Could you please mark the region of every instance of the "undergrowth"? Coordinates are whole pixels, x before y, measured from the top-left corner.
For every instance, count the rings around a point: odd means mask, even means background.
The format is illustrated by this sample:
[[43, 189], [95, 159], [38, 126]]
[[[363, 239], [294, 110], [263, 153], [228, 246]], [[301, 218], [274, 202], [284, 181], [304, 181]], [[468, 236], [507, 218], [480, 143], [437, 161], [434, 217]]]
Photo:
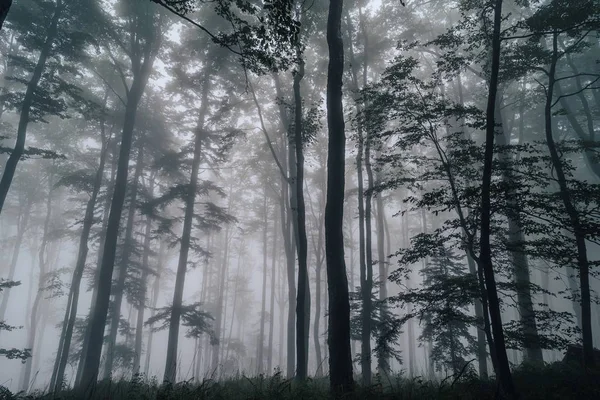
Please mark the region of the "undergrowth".
[[[141, 375], [129, 380], [99, 382], [91, 400], [276, 400], [325, 400], [331, 398], [329, 391], [327, 378], [310, 379], [303, 383], [285, 379], [279, 372], [271, 377], [262, 376], [251, 378], [241, 376], [237, 378], [220, 381], [206, 379], [201, 382], [183, 382], [172, 385], [159, 385], [156, 379], [146, 379]], [[438, 399], [451, 400], [489, 400], [499, 398], [498, 388], [495, 380], [483, 380], [471, 375], [465, 375], [458, 378], [451, 377], [438, 381], [426, 380], [420, 377], [411, 379], [401, 376], [383, 378], [378, 376], [374, 379], [375, 383], [369, 387], [357, 386], [352, 394], [346, 395], [343, 399], [420, 400]], [[542, 367], [522, 366], [515, 370], [513, 376], [520, 396], [522, 400], [581, 399], [600, 399], [600, 371], [585, 373], [579, 368], [561, 363], [555, 363]], [[0, 400], [79, 400], [83, 397], [74, 390], [67, 390], [57, 393], [46, 393], [38, 392], [14, 394], [0, 385]]]

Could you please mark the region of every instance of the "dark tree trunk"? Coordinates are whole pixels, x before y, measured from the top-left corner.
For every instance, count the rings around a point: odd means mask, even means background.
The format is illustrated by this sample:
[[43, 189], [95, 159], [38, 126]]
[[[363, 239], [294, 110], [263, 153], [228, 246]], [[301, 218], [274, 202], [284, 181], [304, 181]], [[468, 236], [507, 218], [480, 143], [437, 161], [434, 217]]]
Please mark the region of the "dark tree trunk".
[[[117, 163], [117, 141], [114, 139], [112, 153], [111, 170], [109, 182], [107, 186], [106, 196], [103, 209], [102, 225], [100, 231], [99, 245], [98, 249], [95, 274], [92, 291], [92, 296], [88, 314], [90, 321], [93, 314], [94, 316], [94, 306], [96, 303], [99, 280], [99, 273], [102, 262], [102, 257], [108, 223], [111, 201], [115, 186]], [[75, 386], [78, 386], [80, 382], [86, 353], [89, 346], [89, 340], [91, 332], [90, 324], [88, 324], [85, 329], [79, 362], [77, 367], [77, 371], [75, 381]]]
[[345, 177], [345, 128], [342, 101], [342, 82], [344, 66], [344, 54], [341, 27], [343, 0], [330, 0], [327, 25], [327, 37], [329, 56], [327, 87], [327, 117], [329, 137], [328, 142], [327, 181], [327, 200], [325, 214], [325, 231], [329, 308], [329, 328], [328, 333], [330, 386], [334, 394], [339, 395], [351, 391], [353, 386], [352, 365], [350, 343], [350, 311], [347, 276], [344, 255], [343, 220]]
[[[519, 318], [524, 338], [524, 353], [526, 361], [534, 363], [543, 363], [543, 357], [540, 340], [538, 333], [532, 298], [529, 265], [528, 258], [525, 252], [525, 239], [523, 231], [519, 205], [516, 200], [518, 197], [514, 190], [509, 189], [507, 202], [509, 207], [513, 211], [508, 218], [508, 243], [511, 255], [517, 296], [517, 302]], [[506, 125], [502, 119], [501, 102], [500, 95], [495, 106], [495, 119], [502, 123], [498, 129], [497, 138], [499, 146], [507, 146], [510, 142], [510, 132], [506, 132]], [[510, 166], [512, 162], [511, 157], [506, 151], [502, 151], [499, 156], [502, 166], [502, 177], [509, 188], [514, 187]]]
[[104, 131], [104, 121], [101, 121], [102, 139], [102, 145], [100, 161], [94, 180], [92, 192], [86, 205], [86, 209], [80, 238], [78, 255], [73, 273], [65, 315], [56, 359], [50, 386], [50, 390], [56, 392], [62, 389], [66, 367], [68, 362], [74, 326], [77, 317], [78, 303], [81, 283], [89, 249], [88, 244], [90, 234], [94, 221], [94, 212], [99, 191], [102, 185], [105, 165], [108, 151], [109, 141], [105, 136]]
[[480, 250], [479, 260], [484, 278], [491, 325], [494, 338], [494, 344], [497, 361], [497, 373], [500, 384], [507, 397], [516, 399], [517, 395], [514, 385], [507, 356], [499, 302], [492, 259], [492, 251], [490, 243], [491, 231], [491, 204], [490, 193], [494, 152], [495, 122], [495, 107], [497, 95], [501, 45], [502, 0], [496, 0], [494, 4], [494, 20], [492, 42], [492, 53], [491, 74], [489, 84], [488, 102], [486, 112], [486, 128], [481, 205]]
[[134, 243], [133, 232], [137, 207], [137, 199], [139, 182], [143, 169], [143, 165], [144, 147], [143, 138], [140, 138], [141, 141], [135, 168], [133, 184], [131, 188], [130, 201], [124, 241], [122, 247], [121, 261], [118, 271], [112, 305], [110, 327], [106, 349], [106, 358], [104, 366], [104, 378], [107, 379], [111, 378], [114, 360], [114, 352], [117, 342], [117, 337], [121, 314], [121, 308], [125, 291], [125, 284], [127, 276], [127, 270], [129, 265], [129, 261], [134, 249]]
[[304, 190], [304, 159], [302, 135], [303, 131], [303, 122], [302, 99], [300, 91], [300, 86], [304, 73], [304, 62], [298, 50], [299, 60], [298, 67], [294, 75], [294, 85], [295, 123], [294, 142], [296, 165], [296, 175], [292, 182], [295, 186], [296, 202], [297, 242], [298, 266], [298, 287], [296, 309], [297, 320], [296, 325], [296, 342], [297, 364], [296, 373], [299, 380], [305, 380], [308, 375], [309, 333], [310, 321], [310, 292], [307, 259], [308, 244], [307, 243]]
[[[31, 78], [27, 86], [21, 109], [17, 131], [17, 138], [15, 146], [10, 155], [5, 166], [0, 183], [0, 214], [1, 212], [19, 161], [23, 155], [27, 132], [27, 128], [30, 120], [30, 112], [35, 100], [35, 92], [38, 86], [55, 39], [58, 33], [58, 23], [64, 8], [62, 0], [57, 0], [53, 16], [46, 34], [46, 38]], [[0, 8], [0, 29], [3, 18], [8, 11], [9, 4], [6, 9]]]
[[98, 290], [95, 302], [92, 306], [93, 312], [89, 323], [90, 333], [86, 352], [83, 356], [84, 360], [79, 385], [80, 390], [86, 391], [88, 396], [94, 390], [99, 370], [104, 332], [110, 299], [111, 284], [115, 261], [119, 228], [126, 192], [128, 172], [128, 167], [138, 105], [143, 93], [151, 71], [154, 58], [152, 44], [146, 43], [144, 63], [137, 62], [133, 64], [139, 64], [139, 69], [135, 71], [132, 85], [128, 92], [126, 109], [121, 141], [115, 185], [106, 233], [106, 238], [103, 250], [102, 262], [98, 275]]
[[4, 22], [6, 18], [10, 8], [12, 4], [12, 0], [0, 0], [0, 30], [2, 29], [3, 25]]
[[210, 90], [210, 70], [205, 72], [202, 96], [202, 101], [198, 119], [193, 158], [191, 176], [185, 203], [185, 211], [181, 243], [172, 307], [171, 316], [169, 324], [169, 330], [164, 378], [165, 382], [175, 383], [177, 371], [177, 355], [179, 332], [183, 294], [191, 236], [192, 226], [194, 215], [194, 208], [198, 185], [198, 180], [202, 151], [202, 143], [205, 135], [204, 130], [205, 120], [208, 110], [208, 97]]
[[560, 197], [569, 219], [574, 236], [577, 252], [577, 265], [579, 269], [581, 301], [581, 315], [584, 367], [589, 368], [594, 366], [594, 355], [591, 313], [591, 298], [589, 276], [589, 264], [585, 239], [585, 233], [577, 210], [573, 202], [560, 156], [556, 147], [553, 135], [552, 122], [552, 106], [554, 98], [554, 89], [556, 81], [556, 72], [559, 55], [558, 46], [558, 32], [554, 31], [552, 38], [552, 56], [549, 74], [549, 80], [547, 88], [545, 110], [545, 135], [552, 163], [556, 174]]
[[[297, 231], [297, 219], [294, 218], [292, 209], [297, 207], [297, 197], [295, 191], [296, 185], [289, 185], [290, 181], [294, 180], [296, 176], [296, 160], [295, 151], [293, 151], [293, 142], [288, 140], [288, 151], [287, 162], [289, 177], [282, 176], [282, 201], [281, 205], [282, 221], [281, 221], [284, 240], [284, 245], [286, 256], [288, 291], [287, 341], [287, 349], [286, 372], [287, 378], [293, 377], [295, 372], [296, 347], [295, 349], [296, 337], [295, 325], [296, 295], [295, 262], [294, 252], [295, 254]], [[279, 111], [281, 124], [284, 132], [288, 132], [290, 128], [289, 120], [284, 106], [280, 104]], [[281, 86], [277, 75], [274, 75], [274, 79], [277, 98], [282, 98]], [[285, 160], [285, 145], [279, 159]], [[293, 187], [291, 197], [289, 191], [289, 186]]]

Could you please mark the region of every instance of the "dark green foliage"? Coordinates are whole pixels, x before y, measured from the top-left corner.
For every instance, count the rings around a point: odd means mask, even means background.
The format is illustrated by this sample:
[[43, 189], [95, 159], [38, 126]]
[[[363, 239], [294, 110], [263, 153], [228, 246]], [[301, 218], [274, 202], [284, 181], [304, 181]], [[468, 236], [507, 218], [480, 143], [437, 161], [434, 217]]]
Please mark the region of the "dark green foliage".
[[[187, 327], [186, 337], [197, 338], [207, 333], [211, 339], [211, 343], [217, 343], [218, 339], [215, 335], [212, 325], [213, 317], [211, 314], [203, 310], [201, 303], [195, 303], [188, 305], [182, 305], [181, 310], [181, 317], [182, 325]], [[157, 332], [169, 328], [169, 325], [172, 312], [171, 306], [158, 309], [155, 315], [147, 320], [144, 324], [151, 326], [153, 331]]]

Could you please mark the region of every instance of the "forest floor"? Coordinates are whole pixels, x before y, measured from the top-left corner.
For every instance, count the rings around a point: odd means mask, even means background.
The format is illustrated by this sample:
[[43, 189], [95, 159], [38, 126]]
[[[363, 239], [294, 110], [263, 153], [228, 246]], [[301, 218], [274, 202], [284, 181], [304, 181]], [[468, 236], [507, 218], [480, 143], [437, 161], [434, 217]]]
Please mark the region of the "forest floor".
[[[272, 377], [263, 377], [249, 378], [243, 376], [223, 381], [205, 380], [201, 383], [184, 382], [170, 387], [157, 384], [156, 380], [149, 381], [139, 378], [114, 382], [101, 382], [92, 398], [100, 400], [257, 400], [313, 400], [330, 399], [327, 378], [310, 379], [302, 385], [283, 378], [280, 373]], [[474, 376], [463, 375], [456, 379], [451, 376], [441, 381], [428, 381], [421, 378], [408, 379], [400, 376], [393, 377], [384, 382], [376, 377], [373, 386], [367, 387], [357, 386], [356, 391], [343, 399], [424, 400], [434, 399], [471, 400], [499, 399], [495, 380], [481, 380]], [[600, 371], [584, 373], [579, 369], [560, 363], [555, 363], [541, 368], [520, 368], [514, 371], [514, 379], [521, 400], [547, 400], [551, 399], [574, 400], [600, 399]], [[26, 399], [33, 400], [78, 400], [82, 397], [73, 391], [66, 391], [55, 394], [37, 392], [26, 394], [22, 393], [14, 394], [0, 386], [0, 400]]]

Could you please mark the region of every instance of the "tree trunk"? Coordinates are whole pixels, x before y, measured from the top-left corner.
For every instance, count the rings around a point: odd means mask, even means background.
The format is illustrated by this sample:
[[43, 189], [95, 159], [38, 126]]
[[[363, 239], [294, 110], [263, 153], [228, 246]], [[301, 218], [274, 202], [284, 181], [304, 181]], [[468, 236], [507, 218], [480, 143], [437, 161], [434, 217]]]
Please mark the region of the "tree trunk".
[[545, 113], [545, 135], [552, 163], [555, 170], [558, 185], [560, 189], [559, 194], [569, 218], [575, 239], [577, 254], [577, 265], [579, 269], [581, 298], [581, 314], [584, 367], [589, 368], [594, 367], [594, 354], [591, 315], [591, 299], [589, 277], [589, 265], [585, 240], [585, 233], [577, 210], [573, 202], [561, 160], [554, 141], [552, 125], [552, 106], [556, 79], [555, 75], [559, 56], [558, 47], [558, 32], [554, 30], [552, 38], [552, 56], [549, 74], [549, 79], [546, 96]]
[[[147, 284], [149, 269], [149, 260], [151, 240], [152, 219], [149, 215], [146, 220], [146, 224], [144, 234], [144, 239], [142, 261], [141, 283], [142, 289], [137, 315], [135, 335], [135, 351], [133, 367], [133, 375], [140, 374], [143, 339], [144, 312], [146, 307]], [[151, 199], [154, 193], [155, 176], [151, 175], [148, 192]]]
[[[158, 253], [158, 259], [156, 271], [156, 275], [154, 280], [152, 292], [151, 313], [150, 317], [154, 316], [157, 305], [160, 292], [161, 275], [163, 270], [166, 256], [166, 241], [160, 241]], [[150, 364], [153, 338], [152, 326], [150, 326], [147, 345], [146, 350], [146, 355], [144, 369], [144, 374], [148, 377]]]
[[[108, 151], [109, 141], [105, 134], [105, 125], [103, 119], [101, 123], [102, 145], [99, 165], [94, 178], [92, 192], [86, 205], [86, 209], [79, 244], [79, 249], [70, 287], [68, 300], [64, 318], [62, 328], [58, 349], [50, 385], [50, 391], [58, 392], [63, 388], [64, 376], [69, 356], [74, 326], [77, 317], [78, 303], [81, 283], [89, 249], [88, 245], [90, 234], [94, 221], [94, 213], [97, 199], [102, 183], [107, 155]], [[105, 95], [104, 104], [105, 106], [108, 93], [108, 90]]]
[[2, 29], [3, 25], [4, 22], [6, 18], [10, 8], [12, 4], [12, 0], [0, 0], [0, 30]]
[[[33, 350], [35, 346], [40, 307], [43, 300], [43, 293], [47, 272], [47, 254], [46, 250], [49, 239], [49, 231], [52, 214], [52, 203], [53, 173], [51, 172], [48, 177], [48, 190], [46, 204], [46, 216], [43, 227], [42, 241], [40, 245], [38, 256], [39, 276], [36, 294], [32, 309], [30, 313], [30, 324], [27, 339], [27, 343], [26, 348]], [[28, 392], [30, 383], [33, 357], [39, 357], [39, 355], [34, 354], [25, 361], [24, 373], [21, 385], [21, 390]]]
[[[57, 0], [53, 16], [46, 34], [46, 38], [31, 78], [27, 86], [21, 109], [17, 131], [17, 138], [15, 146], [6, 163], [0, 182], [0, 214], [2, 209], [16, 170], [17, 165], [23, 154], [27, 133], [27, 129], [30, 119], [30, 112], [35, 100], [35, 92], [38, 86], [55, 39], [58, 33], [58, 23], [64, 8], [62, 0]], [[4, 12], [8, 12], [8, 7], [4, 9], [0, 7], [0, 18], [5, 17]], [[1, 18], [0, 23], [0, 28], [3, 21]]]
[[[525, 251], [525, 238], [523, 232], [519, 205], [516, 200], [517, 196], [513, 189], [509, 189], [507, 200], [508, 206], [513, 211], [508, 217], [508, 244], [510, 251], [517, 294], [517, 302], [519, 319], [524, 337], [524, 353], [526, 361], [534, 363], [543, 363], [543, 357], [540, 340], [538, 333], [531, 292], [531, 286], [528, 257]], [[496, 136], [500, 146], [508, 146], [510, 142], [510, 132], [505, 131], [506, 125], [502, 119], [501, 102], [501, 94], [495, 104], [495, 119], [501, 123]], [[512, 163], [511, 156], [505, 151], [501, 151], [499, 156], [502, 167], [502, 178], [509, 188], [514, 187], [510, 167]]]
[[275, 296], [276, 272], [278, 266], [276, 261], [277, 261], [278, 250], [277, 246], [278, 242], [277, 227], [278, 223], [276, 213], [275, 214], [273, 225], [272, 258], [271, 266], [270, 299], [270, 312], [269, 327], [268, 350], [267, 372], [269, 375], [273, 372], [272, 368], [273, 354], [274, 328]]
[[[7, 280], [9, 281], [13, 281], [17, 266], [21, 248], [26, 230], [27, 230], [34, 198], [34, 195], [29, 195], [25, 205], [20, 213], [17, 230], [16, 239], [12, 254]], [[11, 288], [7, 288], [2, 291], [2, 301], [0, 305], [0, 321], [4, 321], [7, 309], [11, 291]]]
[[343, 0], [330, 0], [327, 25], [327, 39], [329, 55], [327, 86], [327, 119], [329, 136], [328, 143], [327, 176], [327, 200], [325, 214], [325, 232], [328, 286], [329, 308], [328, 339], [329, 353], [330, 383], [333, 394], [341, 395], [352, 390], [353, 384], [351, 352], [350, 347], [350, 311], [347, 276], [344, 255], [343, 220], [345, 177], [345, 129], [342, 99], [342, 82], [344, 66], [344, 52], [341, 31], [341, 23]]
[[204, 128], [205, 120], [208, 110], [208, 98], [211, 82], [210, 83], [211, 73], [207, 70], [205, 73], [202, 96], [201, 108], [200, 108], [197, 126], [191, 176], [185, 203], [185, 211], [180, 251], [172, 307], [171, 316], [169, 324], [169, 330], [164, 378], [165, 382], [175, 383], [177, 371], [177, 355], [179, 332], [185, 277], [187, 268], [188, 256], [191, 238], [192, 225], [194, 216], [194, 208], [198, 185], [198, 180], [202, 151], [202, 142], [204, 138]]
[[125, 290], [125, 284], [130, 257], [133, 251], [134, 245], [133, 231], [137, 206], [137, 199], [139, 182], [143, 169], [143, 165], [144, 147], [143, 138], [140, 138], [139, 150], [134, 175], [133, 186], [131, 187], [130, 202], [124, 240], [122, 247], [121, 261], [117, 276], [117, 281], [115, 287], [115, 292], [113, 298], [111, 314], [110, 327], [106, 349], [106, 358], [104, 366], [104, 379], [108, 379], [111, 377], [114, 360], [114, 349], [116, 346], [121, 313], [121, 309]]
[[122, 136], [118, 162], [118, 166], [108, 223], [106, 231], [106, 238], [103, 250], [102, 262], [98, 275], [98, 288], [96, 300], [92, 307], [94, 311], [89, 323], [90, 331], [87, 350], [84, 356], [83, 366], [79, 388], [90, 395], [95, 387], [99, 369], [104, 332], [109, 304], [113, 271], [116, 254], [118, 236], [121, 217], [126, 192], [129, 160], [138, 105], [143, 93], [151, 71], [154, 58], [151, 54], [152, 50], [148, 48], [145, 60], [138, 71], [134, 71], [134, 79], [131, 87], [128, 92]]
[[296, 177], [292, 181], [295, 186], [296, 201], [297, 205], [296, 211], [297, 233], [298, 275], [298, 287], [296, 309], [297, 319], [296, 330], [297, 369], [296, 367], [297, 380], [304, 381], [308, 375], [309, 334], [310, 320], [310, 291], [307, 260], [307, 253], [308, 247], [307, 243], [304, 190], [304, 158], [302, 137], [303, 133], [303, 122], [302, 99], [300, 91], [300, 84], [304, 74], [304, 63], [299, 51], [297, 53], [299, 57], [298, 68], [295, 72], [294, 77], [295, 130], [294, 135], [294, 143], [296, 163]]
[[262, 251], [263, 259], [263, 271], [261, 304], [260, 327], [257, 350], [257, 371], [258, 375], [263, 374], [264, 354], [264, 337], [265, 333], [264, 329], [266, 308], [266, 291], [268, 266], [267, 263], [267, 255], [268, 247], [267, 249], [268, 231], [268, 217], [267, 219], [268, 211], [267, 190], [267, 186], [265, 182], [263, 205], [263, 247]]
[[215, 320], [215, 337], [219, 339], [212, 347], [212, 364], [211, 368], [214, 374], [216, 372], [219, 366], [219, 352], [221, 345], [221, 333], [223, 330], [221, 327], [223, 323], [225, 287], [227, 274], [230, 229], [228, 224], [224, 232], [223, 247], [224, 251], [223, 254], [223, 260], [219, 278], [220, 281], [218, 286], [214, 286], [218, 289], [217, 300], [217, 314]]
[[492, 259], [492, 251], [490, 243], [491, 229], [491, 205], [490, 192], [492, 176], [492, 167], [494, 155], [495, 121], [495, 108], [498, 86], [498, 80], [500, 63], [502, 8], [502, 0], [496, 0], [494, 6], [494, 20], [492, 42], [492, 59], [487, 108], [486, 113], [486, 134], [483, 173], [481, 208], [480, 247], [480, 253], [479, 260], [484, 278], [491, 325], [494, 338], [494, 344], [497, 361], [497, 373], [500, 384], [507, 397], [512, 398], [518, 398], [514, 385], [507, 356], [499, 302]]
[[[102, 263], [102, 257], [108, 223], [111, 201], [115, 186], [117, 165], [117, 141], [114, 139], [112, 153], [110, 181], [107, 185], [106, 197], [103, 207], [103, 213], [96, 264], [96, 268], [90, 306], [88, 314], [90, 321], [94, 313], [94, 306], [96, 303], [99, 280], [99, 274]], [[85, 329], [80, 357], [76, 372], [75, 386], [78, 386], [81, 379], [85, 357], [89, 344], [89, 340], [91, 332], [90, 324], [88, 323]]]

